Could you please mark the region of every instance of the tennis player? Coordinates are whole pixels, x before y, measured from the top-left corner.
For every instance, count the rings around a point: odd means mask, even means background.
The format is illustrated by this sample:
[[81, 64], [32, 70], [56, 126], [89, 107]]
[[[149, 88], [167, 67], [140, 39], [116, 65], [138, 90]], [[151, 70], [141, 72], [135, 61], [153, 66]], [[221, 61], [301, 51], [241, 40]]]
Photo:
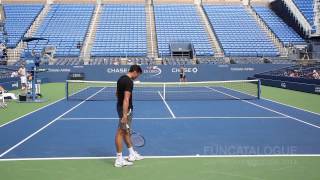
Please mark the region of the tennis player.
[[[117, 153], [117, 157], [114, 166], [116, 167], [120, 167], [133, 165], [133, 161], [140, 160], [144, 158], [134, 150], [132, 144], [130, 133], [127, 126], [131, 127], [132, 119], [133, 106], [132, 101], [132, 94], [134, 83], [132, 82], [142, 74], [142, 70], [140, 66], [136, 65], [132, 65], [129, 70], [128, 74], [122, 76], [118, 79], [117, 84], [117, 90], [116, 94], [117, 98], [117, 110], [119, 118], [119, 123], [115, 138], [115, 141]], [[129, 153], [129, 157], [125, 160], [122, 156], [122, 139], [126, 143]]]
[[186, 76], [184, 66], [181, 66], [179, 70], [179, 76], [180, 78], [179, 77], [180, 82], [186, 82]]

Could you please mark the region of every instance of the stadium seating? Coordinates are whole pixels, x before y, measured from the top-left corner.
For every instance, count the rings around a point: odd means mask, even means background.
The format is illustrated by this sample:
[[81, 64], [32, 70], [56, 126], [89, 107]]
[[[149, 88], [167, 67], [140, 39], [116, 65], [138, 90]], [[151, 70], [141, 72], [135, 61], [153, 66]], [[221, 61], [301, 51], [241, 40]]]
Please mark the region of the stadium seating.
[[[116, 60], [100, 60], [106, 57], [114, 58], [123, 57], [132, 57], [131, 62], [136, 63], [151, 63], [148, 59], [143, 60], [139, 58], [146, 58], [147, 54], [147, 30], [145, 4], [104, 4], [98, 19], [97, 29], [93, 35], [94, 39], [91, 51], [91, 55], [95, 60], [89, 62], [93, 64], [117, 64]], [[267, 35], [260, 27], [252, 15], [242, 5], [207, 5], [203, 6], [206, 14], [217, 38], [224, 52], [225, 56], [238, 57], [272, 57], [278, 58], [279, 52]], [[36, 41], [29, 43], [29, 49], [34, 49], [39, 53], [45, 46], [52, 45], [57, 48], [56, 56], [63, 60], [58, 63], [65, 64], [77, 64], [83, 62], [75, 62], [74, 58], [79, 57], [81, 49], [91, 22], [95, 6], [94, 4], [52, 4], [48, 13], [45, 17], [33, 36], [47, 38], [50, 42], [42, 41]], [[196, 6], [192, 4], [154, 4], [155, 26], [159, 56], [163, 57], [170, 56], [169, 44], [172, 42], [191, 42], [194, 46], [196, 54], [199, 58], [213, 57], [214, 53], [209, 38], [200, 17], [197, 12]], [[6, 27], [9, 34], [9, 47], [15, 48], [21, 39], [28, 30], [44, 6], [40, 4], [6, 4], [5, 7], [7, 18]], [[253, 7], [260, 17], [280, 40], [283, 44], [304, 44], [305, 42], [300, 36], [269, 8], [264, 6], [258, 5]], [[167, 58], [164, 60], [168, 64], [189, 64], [194, 62], [177, 59]], [[203, 62], [214, 63], [219, 61], [208, 59], [203, 59]], [[307, 0], [294, 0], [296, 4], [303, 2], [307, 2]]]
[[[36, 4], [29, 5], [27, 4], [6, 4], [4, 6], [6, 17], [5, 27], [8, 34], [8, 42], [7, 46], [10, 48], [15, 48], [21, 39], [25, 34], [42, 9], [44, 5]], [[1, 43], [3, 40], [3, 36], [1, 32], [0, 34], [0, 39]]]
[[207, 14], [211, 24], [223, 49], [226, 56], [268, 56], [272, 57], [280, 54], [270, 39], [268, 39], [267, 34], [261, 30], [254, 18], [245, 10], [243, 6], [237, 6], [223, 5], [219, 6], [209, 5], [205, 5], [204, 8]]
[[154, 5], [155, 18], [155, 22], [158, 44], [159, 56], [169, 56], [170, 54], [169, 46], [170, 42], [180, 41], [187, 42], [191, 42], [194, 46], [195, 51], [197, 56], [210, 56], [214, 55], [212, 48], [207, 35], [195, 8], [195, 6], [191, 5], [184, 5], [182, 4], [176, 5], [171, 4], [171, 5]]
[[305, 17], [310, 24], [311, 25], [315, 24], [313, 23], [314, 19], [314, 14], [313, 10], [314, 0], [293, 0], [293, 1]]
[[95, 41], [91, 52], [91, 56], [97, 57], [102, 56], [119, 57], [134, 56], [147, 56], [147, 43], [146, 22], [145, 7], [144, 5], [132, 4], [128, 5], [124, 4], [115, 4], [113, 5], [103, 5], [103, 12], [100, 18], [98, 27], [97, 29]]
[[279, 17], [271, 10], [267, 7], [263, 6], [255, 6], [254, 9], [260, 17], [267, 25], [280, 40], [282, 43], [287, 44], [291, 43], [294, 44], [303, 44], [306, 42], [290, 27]]
[[313, 72], [314, 70], [320, 72], [320, 63], [314, 63], [312, 64], [301, 64], [293, 66], [287, 67], [280, 69], [270, 71], [262, 73], [260, 74], [263, 75], [279, 76], [286, 77], [304, 78], [306, 79], [314, 79], [313, 74]]
[[44, 41], [32, 42], [29, 45], [30, 49], [34, 49], [39, 52], [47, 45], [54, 45], [56, 48], [56, 55], [61, 57], [66, 56], [80, 56], [80, 50], [77, 46], [83, 43], [86, 34], [89, 27], [95, 5], [68, 4], [55, 4], [51, 6], [51, 9], [41, 25], [38, 29], [35, 36], [38, 37], [46, 38], [50, 41], [48, 43]]

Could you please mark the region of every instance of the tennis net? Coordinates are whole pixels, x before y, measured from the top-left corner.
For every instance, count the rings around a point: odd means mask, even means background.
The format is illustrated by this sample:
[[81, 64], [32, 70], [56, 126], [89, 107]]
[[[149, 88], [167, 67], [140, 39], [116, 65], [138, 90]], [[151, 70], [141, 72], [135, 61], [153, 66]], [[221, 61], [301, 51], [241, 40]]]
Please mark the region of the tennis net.
[[[260, 99], [260, 80], [236, 80], [234, 81], [217, 81], [195, 82], [168, 82], [164, 83], [160, 82], [140, 82], [134, 84], [133, 96], [133, 100], [137, 101], [150, 100], [222, 100], [241, 100]], [[109, 81], [93, 81], [71, 80], [66, 80], [66, 98], [69, 100], [103, 101], [106, 100], [116, 100], [116, 89], [117, 83]]]

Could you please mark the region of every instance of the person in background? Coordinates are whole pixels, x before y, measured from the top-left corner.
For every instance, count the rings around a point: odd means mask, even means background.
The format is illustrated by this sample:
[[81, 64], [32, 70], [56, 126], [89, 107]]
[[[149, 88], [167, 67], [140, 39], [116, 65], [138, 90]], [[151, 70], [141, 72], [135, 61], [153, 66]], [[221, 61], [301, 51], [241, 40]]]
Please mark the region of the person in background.
[[320, 77], [319, 73], [315, 70], [313, 70], [313, 74], [312, 75], [314, 79], [320, 79]]
[[186, 77], [185, 70], [183, 66], [181, 66], [179, 70], [179, 75], [180, 79], [179, 77], [180, 82], [186, 82]]
[[5, 60], [4, 65], [6, 65], [8, 60], [8, 55], [7, 50], [5, 47], [2, 51], [4, 60], [4, 62]]
[[20, 76], [21, 84], [21, 90], [26, 90], [27, 86], [27, 72], [25, 67], [24, 64], [22, 64], [19, 69], [18, 72], [19, 78]]
[[33, 49], [31, 52], [31, 54], [33, 57], [37, 55], [36, 51]]
[[289, 74], [289, 77], [296, 77], [296, 73], [293, 71], [292, 70]]
[[32, 82], [33, 78], [32, 74], [28, 74], [27, 77], [27, 89], [30, 90], [32, 89]]

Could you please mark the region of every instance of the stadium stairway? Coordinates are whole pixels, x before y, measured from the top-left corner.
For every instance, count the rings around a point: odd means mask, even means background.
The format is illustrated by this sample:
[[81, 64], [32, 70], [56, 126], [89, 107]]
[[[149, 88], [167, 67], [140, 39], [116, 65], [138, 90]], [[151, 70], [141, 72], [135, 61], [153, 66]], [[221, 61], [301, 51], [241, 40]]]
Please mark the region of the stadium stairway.
[[84, 63], [84, 64], [88, 64], [90, 62], [91, 56], [91, 52], [92, 46], [94, 42], [99, 21], [102, 11], [102, 6], [101, 4], [97, 4], [94, 11], [93, 18], [91, 21], [89, 28], [89, 29], [87, 32], [85, 39], [80, 55], [80, 59], [83, 59]]
[[153, 8], [152, 1], [150, 0], [148, 0], [146, 4], [145, 11], [146, 9], [146, 15], [147, 39], [147, 45], [148, 49], [147, 56], [152, 58], [156, 58], [158, 57], [157, 42], [155, 26], [154, 10]]
[[[37, 30], [38, 28], [41, 24], [43, 20], [46, 16], [50, 10], [51, 7], [50, 4], [45, 4], [44, 8], [42, 10], [27, 32], [24, 36], [25, 37], [32, 37]], [[21, 54], [26, 47], [26, 45], [20, 41], [16, 48], [8, 50], [8, 64], [15, 64], [20, 58]]]
[[315, 7], [314, 5], [315, 12], [315, 16], [314, 16], [316, 21], [315, 22], [314, 26], [315, 32], [316, 35], [320, 36], [320, 0], [315, 0]]
[[296, 5], [293, 1], [294, 0], [281, 0], [288, 8], [292, 13], [300, 25], [303, 29], [306, 34], [309, 35], [310, 35], [312, 28], [312, 27], [309, 23], [308, 21]]
[[201, 18], [202, 24], [203, 24], [208, 36], [210, 42], [214, 51], [215, 56], [218, 57], [223, 57], [224, 55], [223, 51], [217, 39], [215, 34], [214, 33], [213, 29], [211, 27], [213, 26], [211, 26], [207, 16], [205, 13], [204, 9], [203, 9], [202, 5], [198, 4], [197, 3], [196, 8], [198, 13], [200, 18]]
[[285, 57], [288, 55], [288, 51], [285, 47], [277, 37], [266, 24], [258, 15], [253, 9], [251, 6], [245, 6], [246, 10], [252, 15], [261, 29], [266, 33], [268, 37], [273, 43], [280, 53], [280, 56]]

